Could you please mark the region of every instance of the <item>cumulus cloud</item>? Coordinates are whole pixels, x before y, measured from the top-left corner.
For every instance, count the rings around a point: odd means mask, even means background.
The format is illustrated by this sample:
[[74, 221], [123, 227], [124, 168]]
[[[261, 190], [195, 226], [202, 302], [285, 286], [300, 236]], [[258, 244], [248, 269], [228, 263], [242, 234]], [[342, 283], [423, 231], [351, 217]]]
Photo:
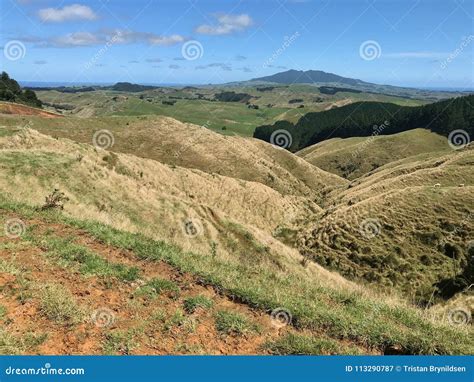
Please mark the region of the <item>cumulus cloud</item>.
[[84, 5], [78, 4], [73, 4], [60, 8], [51, 8], [39, 9], [38, 14], [39, 18], [44, 22], [60, 22], [80, 20], [93, 20], [97, 19], [97, 16], [93, 10], [89, 7]]
[[179, 65], [173, 64], [168, 66], [170, 67], [168, 68], [173, 69], [178, 69], [181, 67]]
[[196, 30], [197, 33], [208, 35], [224, 35], [242, 31], [250, 27], [253, 23], [252, 18], [247, 14], [240, 14], [236, 15], [232, 14], [217, 14], [215, 16], [217, 23], [213, 25], [204, 24], [197, 27]]
[[33, 64], [38, 65], [43, 65], [47, 64], [47, 61], [43, 60], [38, 60], [33, 62], [35, 63]]

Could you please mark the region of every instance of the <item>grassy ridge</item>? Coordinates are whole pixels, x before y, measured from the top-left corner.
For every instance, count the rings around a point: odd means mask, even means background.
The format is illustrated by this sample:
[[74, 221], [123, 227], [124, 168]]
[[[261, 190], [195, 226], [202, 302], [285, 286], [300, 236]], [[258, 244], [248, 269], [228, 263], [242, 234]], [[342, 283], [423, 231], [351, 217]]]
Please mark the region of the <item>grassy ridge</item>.
[[[387, 303], [375, 297], [356, 292], [342, 290], [320, 285], [314, 280], [304, 280], [291, 274], [278, 274], [274, 272], [265, 272], [243, 264], [230, 264], [212, 256], [207, 256], [190, 252], [184, 252], [177, 247], [136, 234], [118, 231], [102, 224], [75, 220], [53, 212], [41, 212], [42, 218], [61, 222], [84, 230], [102, 242], [115, 247], [133, 251], [139, 258], [151, 261], [164, 261], [182, 272], [189, 272], [199, 277], [203, 283], [209, 284], [229, 295], [258, 309], [269, 310], [282, 306], [293, 314], [293, 326], [319, 333], [323, 333], [337, 340], [344, 339], [383, 351], [392, 346], [400, 347], [402, 352], [413, 354], [471, 354], [474, 350], [474, 345], [468, 332], [431, 321], [419, 310], [400, 305]], [[0, 195], [0, 207], [29, 216], [41, 214], [30, 207], [9, 202], [4, 195]]]
[[279, 129], [287, 130], [292, 135], [292, 145], [287, 148], [294, 152], [316, 143], [332, 138], [338, 137], [343, 138], [369, 136], [374, 134], [381, 135], [393, 134], [416, 128], [425, 128], [444, 136], [448, 136], [451, 131], [458, 129], [464, 129], [471, 137], [474, 133], [474, 112], [472, 106], [474, 99], [474, 95], [467, 96], [450, 99], [418, 107], [408, 107], [395, 105], [390, 103], [374, 102], [358, 102], [338, 108], [318, 113], [307, 113], [294, 125], [287, 121], [280, 121], [271, 126], [267, 125], [256, 127], [254, 137], [269, 142], [273, 132]]

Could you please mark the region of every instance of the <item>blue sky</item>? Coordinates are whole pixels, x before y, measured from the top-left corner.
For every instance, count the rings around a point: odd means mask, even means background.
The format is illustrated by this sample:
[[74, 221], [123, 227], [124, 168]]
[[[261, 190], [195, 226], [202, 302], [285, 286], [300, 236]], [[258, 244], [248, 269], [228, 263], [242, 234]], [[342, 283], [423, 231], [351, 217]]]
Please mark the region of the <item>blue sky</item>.
[[194, 0], [134, 0], [59, 1], [43, 0], [1, 0], [1, 68], [20, 81], [94, 82], [177, 83], [189, 84], [218, 83], [249, 79], [289, 69], [307, 70], [315, 69], [372, 82], [403, 86], [426, 87], [474, 87], [474, 61], [473, 0], [347, 0], [343, 1], [305, 0], [198, 1]]

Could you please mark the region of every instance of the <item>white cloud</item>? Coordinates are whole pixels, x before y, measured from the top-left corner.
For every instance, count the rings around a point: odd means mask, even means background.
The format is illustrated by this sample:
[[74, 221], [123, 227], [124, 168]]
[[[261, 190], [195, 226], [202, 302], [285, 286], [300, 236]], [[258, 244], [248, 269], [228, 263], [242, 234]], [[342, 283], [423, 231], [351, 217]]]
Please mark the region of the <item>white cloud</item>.
[[154, 33], [115, 29], [116, 30], [101, 30], [94, 32], [75, 32], [60, 36], [54, 36], [49, 38], [43, 39], [37, 37], [23, 36], [18, 38], [22, 41], [32, 42], [38, 47], [54, 47], [65, 48], [72, 47], [91, 46], [110, 43], [113, 44], [136, 44], [141, 43], [151, 45], [164, 45], [166, 46], [178, 44], [186, 41], [186, 38], [180, 35], [161, 36]]
[[383, 57], [392, 58], [405, 58], [426, 59], [438, 59], [447, 57], [449, 53], [436, 52], [422, 51], [413, 51], [411, 52], [400, 52], [384, 54], [382, 55]]
[[229, 14], [219, 14], [215, 16], [217, 20], [217, 25], [212, 25], [204, 24], [197, 27], [196, 30], [197, 33], [209, 35], [223, 35], [230, 34], [236, 32], [242, 31], [250, 27], [253, 23], [252, 18], [247, 14], [241, 14], [237, 15]]
[[74, 4], [60, 8], [47, 8], [39, 10], [38, 13], [39, 18], [44, 22], [60, 22], [78, 20], [93, 20], [97, 19], [97, 16], [93, 10], [89, 7], [84, 5], [78, 4]]
[[180, 35], [174, 34], [175, 35], [165, 36], [155, 36], [148, 38], [148, 42], [153, 45], [172, 45], [184, 42], [185, 41], [184, 37]]
[[96, 45], [101, 43], [102, 41], [99, 37], [89, 32], [73, 32], [75, 33], [70, 33], [64, 36], [57, 37], [52, 39], [50, 43], [52, 45], [62, 47], [68, 47], [85, 46]]

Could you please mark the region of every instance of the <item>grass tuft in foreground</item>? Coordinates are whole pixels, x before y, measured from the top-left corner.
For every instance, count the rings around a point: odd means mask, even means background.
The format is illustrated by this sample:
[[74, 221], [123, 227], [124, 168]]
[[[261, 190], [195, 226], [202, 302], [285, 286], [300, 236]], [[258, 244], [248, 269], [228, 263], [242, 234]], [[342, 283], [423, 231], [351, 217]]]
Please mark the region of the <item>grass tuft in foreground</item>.
[[77, 304], [70, 292], [59, 284], [48, 284], [41, 287], [39, 294], [40, 300], [40, 312], [49, 319], [59, 324], [66, 325], [73, 325], [83, 321], [85, 314], [84, 310]]
[[196, 295], [198, 296], [190, 297], [184, 300], [184, 308], [186, 312], [190, 314], [195, 312], [198, 308], [199, 309], [207, 310], [213, 307], [213, 301], [207, 297], [203, 295]]
[[256, 324], [252, 323], [249, 318], [237, 312], [225, 311], [217, 311], [215, 318], [215, 322], [216, 328], [220, 333], [230, 335], [241, 335], [248, 334], [254, 332], [258, 332], [259, 328]]

